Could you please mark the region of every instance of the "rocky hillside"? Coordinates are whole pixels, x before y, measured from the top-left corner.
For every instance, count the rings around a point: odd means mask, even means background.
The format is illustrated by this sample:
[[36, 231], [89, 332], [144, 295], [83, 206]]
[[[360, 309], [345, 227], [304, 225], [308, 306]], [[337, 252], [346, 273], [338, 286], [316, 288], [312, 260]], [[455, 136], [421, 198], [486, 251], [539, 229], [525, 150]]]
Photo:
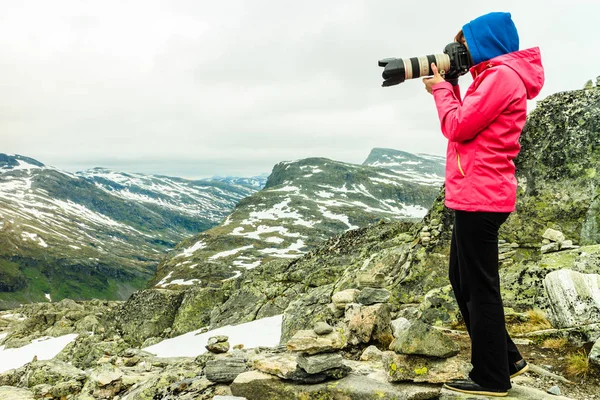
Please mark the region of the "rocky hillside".
[[[405, 399], [475, 399], [442, 389], [442, 381], [464, 377], [469, 369], [469, 338], [459, 314], [447, 278], [448, 252], [453, 216], [445, 207], [441, 193], [422, 222], [382, 222], [339, 234], [294, 260], [277, 259], [243, 272], [242, 276], [218, 286], [195, 286], [186, 290], [148, 289], [134, 293], [126, 302], [75, 302], [67, 300], [54, 304], [31, 304], [0, 316], [0, 344], [16, 352], [18, 347], [46, 335], [79, 334], [50, 361], [37, 357], [0, 374], [0, 395], [17, 399], [43, 398], [89, 400], [98, 398], [145, 399], [228, 399], [236, 395], [240, 400]], [[598, 220], [598, 176], [593, 173], [577, 173], [596, 168], [600, 148], [587, 140], [600, 135], [597, 123], [600, 106], [600, 89], [556, 94], [539, 103], [529, 117], [519, 160], [519, 209], [504, 226], [499, 247], [502, 288], [508, 329], [531, 369], [513, 380], [507, 399], [597, 399], [600, 392], [600, 242], [586, 228]], [[265, 341], [256, 345], [255, 338], [272, 335], [263, 328], [276, 326], [280, 344]], [[222, 333], [228, 325], [243, 322], [235, 339]], [[185, 356], [171, 357], [190, 347], [197, 348]], [[531, 171], [540, 160], [544, 169]], [[563, 147], [552, 148], [564, 138]], [[578, 203], [568, 208], [576, 195]], [[272, 324], [279, 317], [282, 325]]]
[[247, 184], [231, 184], [218, 181], [187, 181], [176, 178], [120, 173], [102, 169], [95, 169], [73, 174], [45, 165], [38, 161], [23, 156], [0, 154], [0, 309], [32, 301], [59, 300], [66, 297], [78, 299], [93, 298], [124, 299], [134, 290], [144, 286], [166, 251], [184, 238], [217, 225], [230, 211], [239, 200], [258, 190], [254, 182]]
[[[241, 201], [221, 225], [184, 241], [161, 262], [156, 276], [151, 283], [159, 287], [172, 287], [186, 285], [206, 285], [239, 276], [241, 272], [278, 259], [295, 259], [336, 234], [382, 220], [417, 220], [423, 217], [432, 203], [439, 189], [430, 176], [423, 182], [418, 182], [416, 175], [406, 178], [407, 173], [400, 164], [394, 164], [398, 172], [379, 167], [349, 164], [322, 158], [311, 158], [298, 161], [278, 163], [273, 169], [264, 189]], [[375, 150], [372, 154], [384, 156], [382, 150]], [[374, 158], [370, 157], [371, 162], [377, 163]], [[389, 151], [394, 157], [397, 152]]]

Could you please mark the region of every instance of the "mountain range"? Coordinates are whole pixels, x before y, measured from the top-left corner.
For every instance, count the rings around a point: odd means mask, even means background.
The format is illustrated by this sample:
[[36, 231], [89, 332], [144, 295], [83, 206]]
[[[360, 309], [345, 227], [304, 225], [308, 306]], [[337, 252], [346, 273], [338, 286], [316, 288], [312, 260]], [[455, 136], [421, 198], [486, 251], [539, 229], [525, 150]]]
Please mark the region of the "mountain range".
[[73, 174], [44, 164], [34, 159], [18, 155], [0, 154], [0, 309], [26, 302], [66, 298], [102, 298], [117, 299], [126, 298], [133, 290], [144, 286], [167, 250], [186, 238], [216, 225], [228, 214], [238, 201], [259, 190], [267, 178], [229, 178], [193, 181], [170, 177], [117, 172], [102, 168], [95, 168]]
[[444, 159], [436, 156], [419, 156], [395, 150], [375, 148], [362, 165], [345, 163], [324, 158], [311, 158], [290, 162], [281, 162], [274, 167], [264, 188], [239, 202], [223, 223], [182, 242], [162, 260], [150, 285], [173, 288], [180, 286], [199, 285], [203, 286], [238, 277], [243, 271], [279, 259], [294, 259], [306, 253], [334, 235], [383, 220], [388, 221], [398, 220], [413, 221], [421, 219], [427, 212], [439, 191], [443, 179]]

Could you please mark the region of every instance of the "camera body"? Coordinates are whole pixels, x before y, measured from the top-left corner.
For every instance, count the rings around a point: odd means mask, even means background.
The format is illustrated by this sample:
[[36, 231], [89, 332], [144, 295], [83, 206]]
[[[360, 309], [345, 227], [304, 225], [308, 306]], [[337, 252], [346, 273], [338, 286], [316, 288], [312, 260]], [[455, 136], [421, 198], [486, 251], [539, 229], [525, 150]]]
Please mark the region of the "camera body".
[[458, 77], [467, 73], [473, 64], [467, 49], [462, 43], [452, 42], [445, 46], [443, 54], [436, 54], [406, 59], [394, 58], [388, 58], [379, 61], [379, 66], [384, 68], [382, 75], [384, 81], [382, 85], [385, 87], [399, 84], [403, 82], [407, 79], [411, 79], [433, 75], [430, 64], [435, 63], [438, 68], [440, 74], [444, 76], [447, 80], [457, 79]]

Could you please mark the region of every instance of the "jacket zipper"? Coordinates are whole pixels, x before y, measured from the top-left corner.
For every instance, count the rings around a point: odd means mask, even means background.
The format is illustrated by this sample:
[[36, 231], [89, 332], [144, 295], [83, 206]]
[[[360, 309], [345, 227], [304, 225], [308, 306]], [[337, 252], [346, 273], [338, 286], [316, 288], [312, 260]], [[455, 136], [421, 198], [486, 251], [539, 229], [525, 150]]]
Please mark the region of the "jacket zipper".
[[457, 158], [457, 162], [458, 168], [462, 176], [464, 177], [466, 176], [462, 168], [460, 161], [460, 156], [457, 149], [455, 149], [456, 154]]

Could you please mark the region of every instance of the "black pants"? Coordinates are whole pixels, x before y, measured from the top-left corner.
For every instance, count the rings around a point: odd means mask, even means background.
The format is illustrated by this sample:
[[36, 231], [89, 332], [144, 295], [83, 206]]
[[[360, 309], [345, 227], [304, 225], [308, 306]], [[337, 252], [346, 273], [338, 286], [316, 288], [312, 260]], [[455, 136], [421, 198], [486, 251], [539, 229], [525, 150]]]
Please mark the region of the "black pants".
[[506, 331], [503, 307], [500, 290], [500, 282], [498, 268], [498, 230], [508, 217], [510, 213], [456, 211], [450, 252], [449, 277], [459, 307], [471, 339], [472, 347], [471, 362], [473, 368], [469, 375], [474, 382], [486, 388], [507, 390], [511, 388], [509, 372], [509, 365], [522, 359], [521, 355]]

